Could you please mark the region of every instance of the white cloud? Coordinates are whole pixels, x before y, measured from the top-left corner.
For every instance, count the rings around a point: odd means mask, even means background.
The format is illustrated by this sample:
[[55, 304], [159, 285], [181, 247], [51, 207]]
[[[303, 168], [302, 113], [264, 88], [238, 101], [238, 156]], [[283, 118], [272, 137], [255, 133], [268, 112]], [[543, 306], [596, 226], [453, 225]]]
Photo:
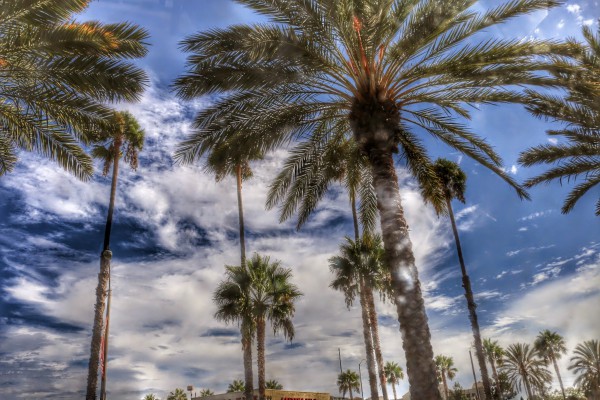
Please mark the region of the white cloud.
[[514, 175], [516, 175], [518, 171], [518, 170], [517, 166], [513, 164], [510, 169], [510, 173]]
[[558, 22], [557, 27], [558, 29], [562, 29], [565, 25], [565, 24], [564, 20], [561, 19], [559, 23]]
[[581, 11], [581, 8], [579, 4], [574, 3], [572, 4], [568, 4], [566, 7], [567, 11], [570, 13], [578, 15]]

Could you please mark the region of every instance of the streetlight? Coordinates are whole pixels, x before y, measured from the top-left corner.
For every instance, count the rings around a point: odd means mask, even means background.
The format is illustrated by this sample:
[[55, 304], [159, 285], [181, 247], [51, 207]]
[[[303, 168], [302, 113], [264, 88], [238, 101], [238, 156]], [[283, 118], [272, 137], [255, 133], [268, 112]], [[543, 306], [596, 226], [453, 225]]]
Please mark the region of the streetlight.
[[364, 400], [363, 386], [362, 383], [361, 364], [362, 362], [367, 360], [363, 359], [359, 362], [359, 375], [360, 379], [361, 395], [362, 400]]

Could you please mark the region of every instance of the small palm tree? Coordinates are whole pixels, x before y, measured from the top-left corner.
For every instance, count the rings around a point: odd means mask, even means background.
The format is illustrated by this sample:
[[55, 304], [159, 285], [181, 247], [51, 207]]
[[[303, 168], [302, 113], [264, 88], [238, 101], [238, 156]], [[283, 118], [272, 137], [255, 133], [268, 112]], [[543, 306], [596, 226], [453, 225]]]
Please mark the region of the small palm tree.
[[[112, 254], [110, 250], [110, 242], [119, 170], [119, 164], [121, 157], [135, 170], [138, 166], [138, 154], [143, 147], [145, 134], [134, 117], [129, 112], [114, 112], [107, 128], [95, 138], [96, 145], [92, 148], [92, 155], [103, 162], [103, 176], [108, 175], [112, 166], [112, 173], [109, 203], [105, 228], [103, 248], [100, 263], [100, 272], [98, 276], [98, 284], [96, 290], [96, 300], [94, 312], [94, 319], [88, 373], [87, 399], [95, 399], [98, 369], [106, 298], [110, 291], [110, 273]], [[104, 358], [106, 367], [108, 346], [107, 342], [108, 330], [104, 334], [105, 339], [104, 348]]]
[[600, 340], [589, 340], [579, 344], [575, 347], [574, 355], [571, 359], [568, 369], [573, 371], [577, 376], [575, 381], [575, 385], [583, 390], [589, 396], [594, 400], [600, 399]]
[[[558, 79], [567, 84], [568, 92], [566, 97], [536, 94], [531, 94], [531, 103], [527, 108], [534, 115], [548, 120], [559, 121], [566, 123], [565, 129], [546, 131], [551, 136], [563, 137], [568, 140], [564, 143], [546, 144], [528, 149], [520, 155], [519, 162], [526, 166], [542, 164], [556, 164], [552, 168], [540, 175], [526, 181], [525, 185], [529, 187], [557, 180], [562, 183], [563, 179], [568, 181], [583, 177], [583, 181], [574, 187], [563, 203], [562, 212], [567, 214], [587, 192], [600, 183], [600, 32], [595, 36], [589, 27], [585, 26], [582, 31], [588, 45], [585, 51], [578, 59], [578, 70], [566, 70], [558, 69], [555, 73]], [[595, 214], [600, 216], [600, 199], [597, 199]]]
[[144, 398], [144, 400], [159, 400], [158, 397], [157, 397], [153, 394], [147, 394]]
[[0, 176], [12, 170], [16, 164], [18, 150], [33, 151], [57, 162], [62, 167], [81, 179], [89, 179], [93, 172], [93, 162], [80, 146], [81, 142], [90, 143], [94, 132], [102, 130], [111, 113], [103, 104], [108, 101], [135, 100], [142, 92], [147, 79], [146, 74], [127, 59], [145, 56], [147, 50], [144, 42], [148, 37], [147, 31], [127, 23], [105, 24], [97, 22], [73, 22], [73, 15], [85, 9], [91, 0], [50, 0], [44, 1], [13, 0], [2, 2], [0, 9], [0, 138]]
[[466, 179], [466, 175], [455, 162], [440, 158], [434, 164], [434, 170], [442, 186], [442, 190], [444, 194], [445, 207], [450, 219], [454, 236], [462, 277], [462, 285], [464, 289], [474, 341], [476, 355], [480, 369], [484, 389], [485, 397], [491, 399], [492, 394], [486, 365], [478, 319], [476, 311], [476, 305], [470, 279], [467, 272], [457, 227], [454, 216], [452, 205], [452, 200], [456, 199], [465, 204]]
[[283, 385], [281, 384], [276, 380], [268, 380], [265, 385], [266, 387], [266, 389], [279, 390], [283, 390]]
[[178, 388], [173, 392], [169, 392], [171, 393], [167, 396], [167, 400], [187, 400], [187, 396], [183, 389], [179, 388]]
[[564, 400], [566, 400], [565, 390], [559, 370], [557, 362], [567, 351], [565, 344], [564, 338], [556, 332], [553, 332], [549, 330], [545, 330], [539, 333], [534, 343], [535, 348], [543, 358], [549, 361], [553, 364], [560, 386], [563, 397]]
[[491, 366], [494, 379], [496, 387], [496, 394], [497, 392], [499, 397], [502, 393], [502, 389], [500, 385], [500, 381], [497, 369], [497, 365], [501, 365], [504, 351], [497, 341], [493, 341], [489, 338], [483, 340], [483, 347], [484, 353], [489, 362]]
[[459, 371], [454, 366], [453, 358], [447, 356], [441, 355], [435, 356], [435, 362], [437, 369], [439, 378], [443, 385], [445, 393], [445, 398], [448, 399], [449, 394], [447, 380], [453, 380], [457, 371]]
[[202, 389], [200, 392], [200, 397], [205, 397], [214, 395], [214, 392], [212, 390], [208, 389]]
[[245, 390], [245, 386], [244, 381], [238, 379], [234, 379], [229, 385], [227, 391], [228, 393], [237, 392], [244, 392]]
[[513, 387], [520, 391], [524, 387], [527, 393], [528, 399], [532, 399], [534, 395], [533, 389], [537, 388], [544, 387], [546, 383], [551, 382], [551, 374], [546, 368], [546, 363], [535, 349], [527, 344], [519, 343], [508, 345], [505, 351], [501, 369], [506, 374], [509, 381]]
[[403, 370], [401, 366], [395, 362], [391, 362], [387, 361], [385, 365], [384, 369], [386, 376], [388, 382], [392, 385], [394, 400], [397, 400], [396, 388], [395, 386], [400, 383], [398, 381], [404, 379], [404, 374]]
[[348, 370], [343, 372], [338, 375], [337, 383], [339, 390], [344, 398], [346, 393], [349, 393], [351, 400], [353, 399], [353, 390], [358, 391], [360, 390], [360, 384], [359, 375], [354, 371]]

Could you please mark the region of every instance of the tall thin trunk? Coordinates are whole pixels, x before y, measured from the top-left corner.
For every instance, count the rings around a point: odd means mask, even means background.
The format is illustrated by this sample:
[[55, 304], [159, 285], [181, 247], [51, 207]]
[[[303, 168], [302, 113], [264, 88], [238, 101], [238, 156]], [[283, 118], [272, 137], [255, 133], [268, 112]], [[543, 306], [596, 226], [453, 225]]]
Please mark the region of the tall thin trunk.
[[[98, 276], [98, 283], [96, 291], [96, 296], [95, 313], [91, 344], [91, 351], [88, 370], [88, 382], [87, 387], [86, 400], [95, 400], [96, 396], [98, 368], [100, 345], [103, 327], [103, 320], [108, 282], [110, 278], [110, 266], [112, 255], [109, 249], [113, 215], [115, 202], [119, 168], [119, 153], [123, 138], [117, 137], [112, 145], [116, 151], [113, 161], [113, 172], [112, 176], [110, 197], [104, 236], [103, 251], [101, 255], [101, 260], [100, 273]], [[108, 362], [105, 358], [104, 363]], [[107, 347], [105, 344], [105, 353]]]
[[529, 379], [527, 373], [523, 372], [522, 374], [523, 380], [525, 385], [528, 398], [528, 400], [534, 399], [533, 398], [533, 393], [530, 384]]
[[556, 358], [554, 355], [555, 354], [550, 354], [554, 367], [560, 386], [563, 397], [564, 400], [566, 400], [566, 396], [562, 380], [557, 363]]
[[502, 394], [499, 380], [496, 367], [494, 358], [492, 357], [489, 358], [492, 369], [493, 375], [496, 385], [496, 389], [498, 394], [496, 397], [499, 399], [501, 399]]
[[253, 400], [253, 377], [252, 354], [252, 338], [248, 332], [247, 327], [244, 325], [248, 323], [243, 321], [242, 326], [242, 341], [243, 359], [245, 378], [245, 388], [244, 392], [246, 400]]
[[365, 284], [366, 294], [366, 298], [369, 308], [369, 317], [376, 360], [383, 399], [388, 400], [387, 386], [382, 355], [378, 330], [378, 326], [377, 313], [375, 308], [375, 304], [372, 287], [367, 283]]
[[399, 189], [392, 153], [390, 149], [383, 149], [375, 147], [368, 151], [373, 177], [373, 182], [376, 193], [382, 231], [382, 237], [395, 291], [395, 301], [407, 365], [406, 373], [408, 377], [411, 399], [440, 400], [441, 396], [438, 388], [436, 371], [431, 343], [431, 337], [417, 270], [408, 231], [408, 226], [404, 216]]
[[394, 400], [397, 400], [397, 395], [395, 385], [396, 387], [396, 382], [392, 382], [392, 386], [393, 392]]
[[110, 330], [110, 312], [112, 292], [111, 288], [110, 275], [110, 268], [109, 270], [108, 296], [107, 305], [106, 320], [106, 324], [104, 332], [103, 361], [104, 359], [103, 366], [101, 373], [101, 381], [100, 400], [106, 400], [107, 365], [108, 359], [109, 332]]
[[369, 379], [369, 384], [371, 392], [371, 399], [379, 398], [377, 383], [377, 377], [375, 363], [373, 355], [374, 351], [373, 346], [369, 316], [368, 303], [366, 296], [366, 293], [364, 281], [361, 276], [359, 279], [360, 298], [361, 312], [363, 324], [363, 335], [365, 344], [366, 356]]
[[350, 400], [353, 400], [352, 388], [351, 387], [349, 388]]
[[237, 194], [238, 206], [239, 228], [239, 233], [241, 260], [241, 266], [245, 266], [246, 255], [245, 246], [245, 238], [244, 217], [243, 213], [242, 190], [242, 165], [238, 164], [236, 167]]
[[446, 371], [442, 369], [441, 371], [441, 375], [444, 389], [445, 396], [445, 400], [448, 400], [449, 395], [448, 393], [448, 389], [446, 375]]
[[352, 190], [350, 194], [350, 198], [352, 211], [353, 222], [355, 238], [355, 241], [359, 241], [360, 238], [359, 227], [358, 219], [357, 214], [356, 203], [355, 194], [353, 190]]
[[101, 342], [103, 327], [103, 320], [105, 308], [105, 304], [110, 270], [110, 265], [112, 254], [110, 250], [105, 250], [102, 254], [100, 262], [100, 272], [98, 275], [98, 285], [96, 289], [96, 302], [95, 306], [93, 330], [92, 334], [87, 383], [86, 400], [96, 400], [96, 394], [98, 375], [99, 361]]
[[265, 358], [265, 327], [266, 323], [263, 317], [257, 320], [257, 352], [258, 374], [258, 378], [259, 400], [265, 400]]
[[467, 273], [457, 228], [450, 199], [450, 197], [446, 195], [446, 203], [451, 222], [461, 270], [463, 284], [469, 312], [469, 317], [474, 338], [476, 355], [480, 370], [484, 391], [484, 395], [485, 399], [492, 399], [491, 387], [486, 364], [476, 310], [476, 305], [473, 294], [469, 277]]

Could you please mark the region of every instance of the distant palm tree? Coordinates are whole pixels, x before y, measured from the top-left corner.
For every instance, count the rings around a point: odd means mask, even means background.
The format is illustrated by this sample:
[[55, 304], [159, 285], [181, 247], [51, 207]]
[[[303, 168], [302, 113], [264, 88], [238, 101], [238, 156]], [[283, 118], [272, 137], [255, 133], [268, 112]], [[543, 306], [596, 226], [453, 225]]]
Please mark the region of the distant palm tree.
[[227, 391], [228, 393], [237, 392], [244, 392], [245, 390], [245, 385], [243, 380], [236, 379], [229, 384]]
[[126, 59], [142, 57], [147, 53], [145, 40], [149, 37], [146, 31], [129, 23], [104, 24], [97, 22], [74, 22], [74, 15], [85, 9], [91, 0], [11, 0], [2, 2], [0, 9], [0, 135], [0, 176], [12, 170], [16, 164], [18, 150], [33, 151], [57, 162], [62, 167], [80, 179], [89, 179], [93, 172], [93, 162], [80, 146], [81, 142], [89, 144], [94, 133], [102, 130], [111, 113], [103, 104], [107, 102], [138, 99], [147, 81], [147, 74]]
[[588, 340], [578, 344], [571, 359], [568, 369], [573, 371], [577, 376], [575, 381], [575, 385], [583, 390], [593, 400], [600, 400], [600, 340]]
[[212, 390], [208, 389], [204, 389], [200, 391], [200, 397], [205, 397], [214, 395], [214, 392]]
[[491, 366], [494, 379], [496, 386], [496, 393], [501, 397], [502, 390], [498, 373], [497, 369], [497, 365], [501, 365], [504, 351], [497, 341], [493, 341], [490, 339], [483, 339], [483, 347], [484, 353], [489, 362]]
[[476, 355], [480, 369], [486, 399], [491, 399], [492, 395], [484, 354], [479, 324], [476, 309], [476, 305], [470, 279], [466, 267], [463, 255], [462, 248], [452, 206], [452, 200], [456, 199], [465, 204], [466, 179], [466, 175], [456, 163], [439, 157], [434, 164], [434, 170], [442, 186], [442, 190], [444, 194], [445, 207], [450, 219], [455, 241], [462, 277], [462, 285], [464, 289], [474, 341]]
[[144, 398], [143, 400], [159, 400], [158, 397], [157, 397], [153, 394], [147, 394]]
[[558, 379], [563, 397], [564, 400], [566, 400], [565, 390], [559, 370], [557, 362], [563, 354], [566, 354], [567, 350], [565, 344], [564, 338], [556, 332], [552, 332], [549, 330], [544, 330], [538, 334], [534, 344], [535, 348], [543, 358], [553, 363], [554, 368]]
[[174, 392], [170, 392], [170, 393], [167, 398], [167, 400], [187, 400], [187, 396], [183, 389], [179, 388], [176, 388]]
[[340, 391], [344, 399], [346, 393], [349, 392], [350, 400], [354, 399], [353, 398], [353, 390], [358, 391], [360, 390], [360, 384], [359, 375], [354, 371], [348, 370], [341, 373], [338, 376], [337, 384]]
[[265, 385], [267, 390], [268, 389], [279, 390], [283, 390], [283, 385], [281, 384], [276, 380], [268, 380]]
[[402, 367], [395, 362], [387, 361], [384, 368], [387, 380], [392, 386], [394, 396], [394, 400], [397, 400], [397, 395], [395, 386], [400, 382], [398, 381], [404, 379], [404, 373]]
[[444, 389], [445, 393], [445, 398], [448, 399], [449, 394], [447, 382], [447, 379], [452, 380], [454, 379], [455, 375], [458, 370], [454, 366], [454, 362], [452, 357], [441, 355], [435, 356], [435, 363], [438, 371], [438, 375], [443, 384]]
[[527, 393], [528, 399], [532, 399], [534, 395], [533, 389], [543, 387], [547, 383], [551, 381], [551, 374], [546, 368], [546, 363], [535, 349], [527, 344], [519, 343], [508, 345], [505, 350], [501, 370], [506, 374], [509, 381], [514, 388], [520, 391], [524, 387]]
[[[96, 144], [92, 149], [92, 156], [103, 161], [103, 175], [107, 176], [112, 167], [111, 185], [107, 217], [105, 226], [103, 248], [100, 261], [100, 272], [98, 276], [98, 284], [96, 290], [96, 300], [94, 312], [94, 319], [88, 373], [87, 399], [91, 400], [95, 399], [99, 360], [103, 329], [103, 320], [107, 295], [110, 290], [110, 274], [112, 254], [110, 250], [110, 241], [118, 180], [119, 164], [121, 157], [135, 170], [138, 166], [138, 153], [143, 148], [145, 133], [133, 116], [127, 112], [114, 112], [106, 129], [98, 134], [95, 139]], [[105, 336], [104, 343], [104, 364], [108, 362], [107, 356], [108, 344], [108, 332], [104, 332]]]
[[[574, 187], [563, 203], [562, 212], [569, 213], [582, 196], [600, 183], [600, 32], [595, 36], [589, 26], [583, 26], [583, 34], [587, 42], [586, 50], [577, 60], [578, 70], [557, 68], [554, 75], [568, 87], [567, 97], [531, 93], [530, 105], [526, 108], [537, 117], [567, 123], [564, 129], [547, 131], [548, 135], [562, 137], [568, 140], [561, 143], [546, 144], [528, 149], [520, 155], [519, 162], [526, 166], [542, 164], [556, 164], [547, 171], [526, 181], [525, 185], [529, 187], [557, 180], [562, 183], [563, 179], [568, 181], [581, 177], [583, 181]], [[595, 214], [600, 216], [600, 198], [596, 204]]]

